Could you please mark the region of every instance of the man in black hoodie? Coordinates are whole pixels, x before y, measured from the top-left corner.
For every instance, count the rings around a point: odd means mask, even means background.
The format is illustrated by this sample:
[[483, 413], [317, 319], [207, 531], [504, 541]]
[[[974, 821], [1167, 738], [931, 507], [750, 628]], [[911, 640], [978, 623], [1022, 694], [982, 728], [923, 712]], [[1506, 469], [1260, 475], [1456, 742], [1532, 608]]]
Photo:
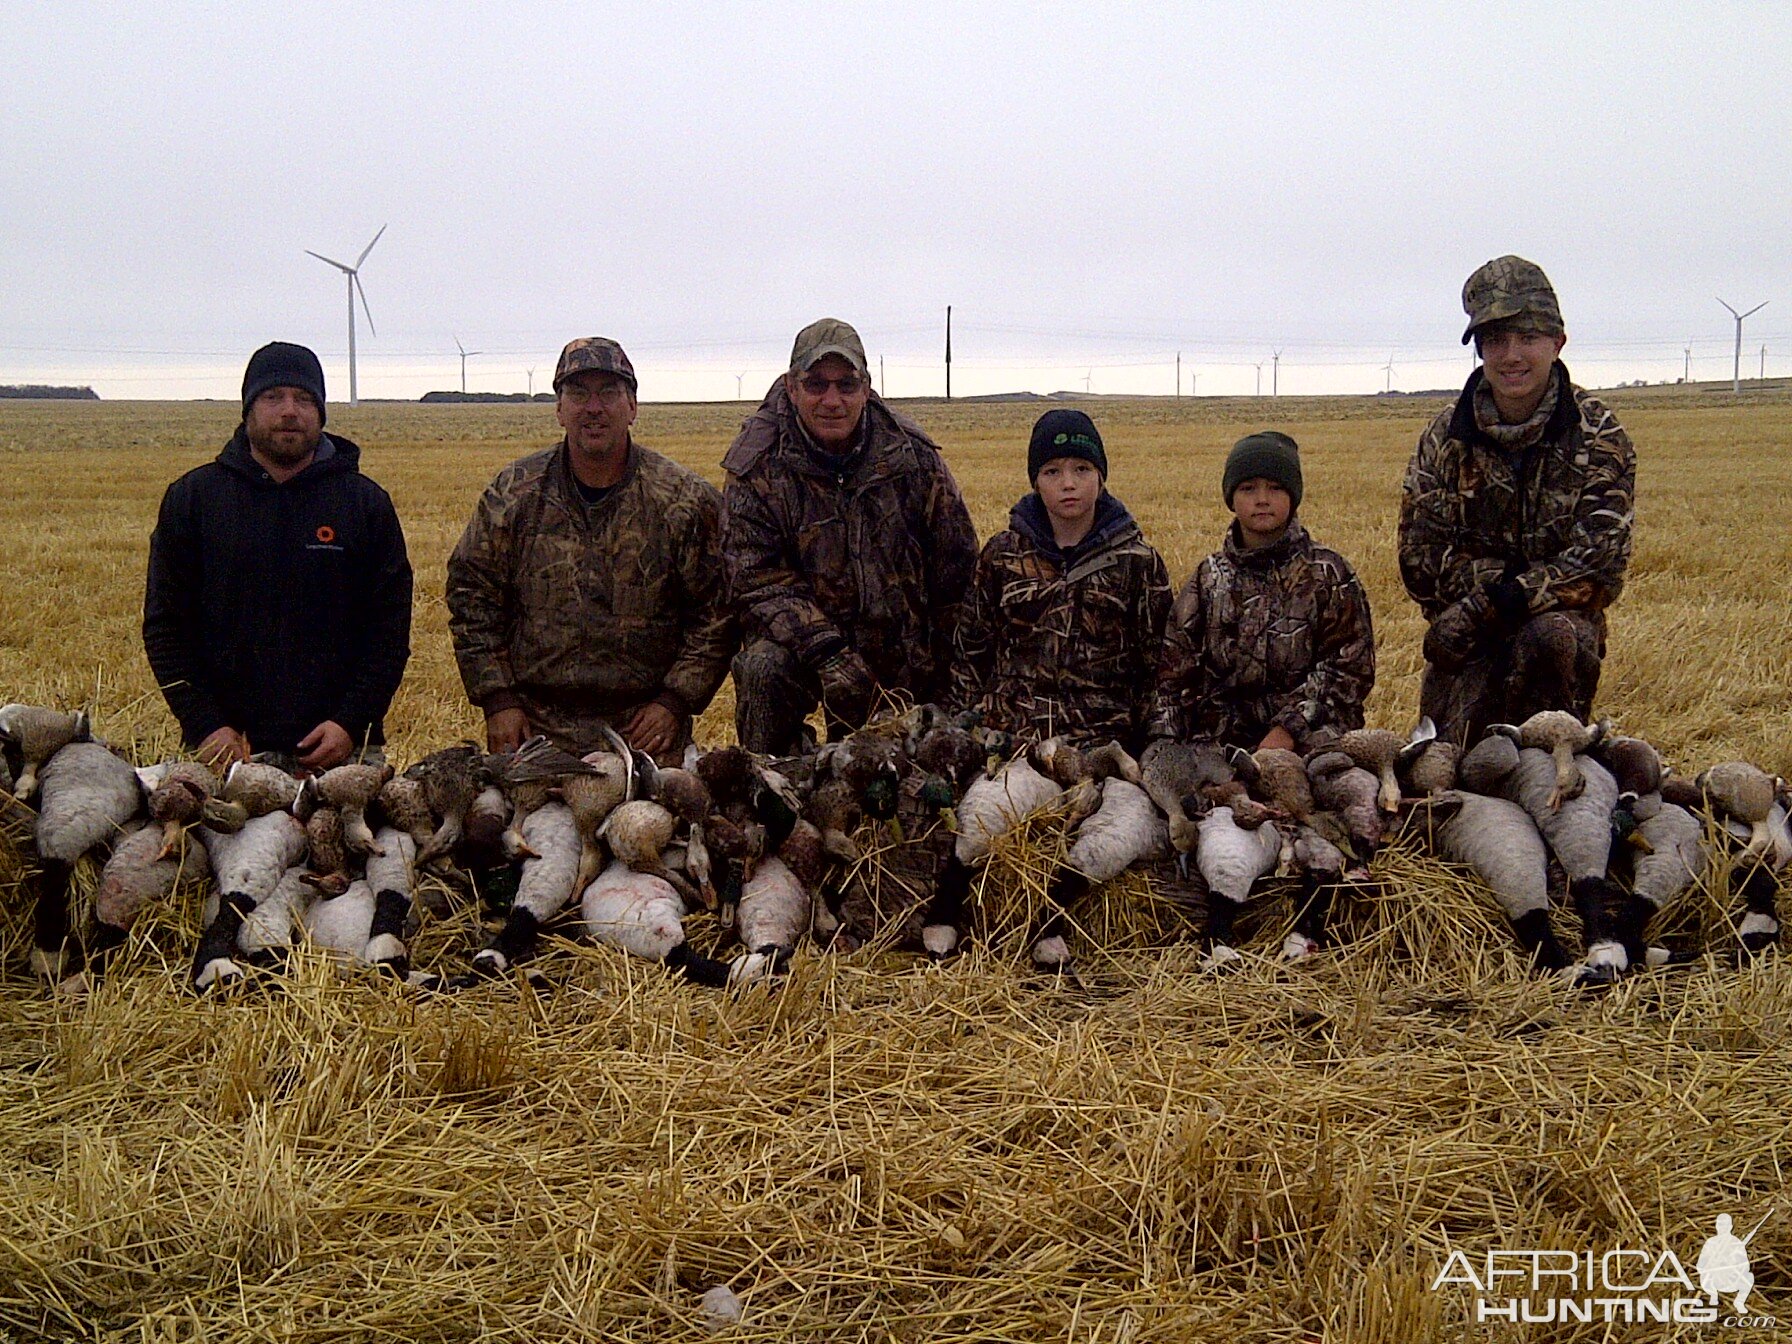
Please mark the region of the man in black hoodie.
[[255, 352], [243, 377], [243, 421], [216, 460], [186, 473], [167, 489], [151, 541], [143, 629], [147, 657], [189, 748], [219, 769], [255, 754], [310, 771], [323, 771], [384, 742], [382, 721], [408, 661], [412, 576], [401, 528], [388, 494], [358, 470], [360, 448], [343, 437], [325, 434], [324, 372], [314, 352], [276, 341]]

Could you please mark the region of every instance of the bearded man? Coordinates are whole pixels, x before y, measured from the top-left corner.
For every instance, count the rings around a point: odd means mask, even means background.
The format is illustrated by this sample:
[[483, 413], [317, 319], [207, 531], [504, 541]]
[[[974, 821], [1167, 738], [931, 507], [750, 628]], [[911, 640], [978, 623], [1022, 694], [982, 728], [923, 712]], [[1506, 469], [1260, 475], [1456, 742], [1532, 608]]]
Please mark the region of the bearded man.
[[408, 661], [413, 579], [402, 530], [388, 494], [359, 470], [361, 448], [343, 436], [323, 433], [327, 413], [323, 372], [316, 354], [302, 346], [274, 341], [251, 356], [242, 385], [242, 423], [216, 459], [181, 476], [165, 492], [150, 549], [142, 632], [148, 660], [188, 747], [217, 769], [255, 754], [290, 769], [315, 772], [378, 751], [384, 741], [383, 721]]

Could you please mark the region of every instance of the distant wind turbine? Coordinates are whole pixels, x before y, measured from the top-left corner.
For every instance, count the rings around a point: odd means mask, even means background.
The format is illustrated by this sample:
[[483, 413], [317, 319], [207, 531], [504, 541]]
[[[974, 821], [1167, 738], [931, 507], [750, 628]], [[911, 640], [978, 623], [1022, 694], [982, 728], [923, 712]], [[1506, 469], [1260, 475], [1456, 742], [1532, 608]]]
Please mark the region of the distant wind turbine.
[[308, 254], [344, 272], [347, 278], [348, 290], [348, 320], [349, 402], [351, 406], [358, 404], [358, 389], [357, 380], [355, 295], [360, 292], [362, 310], [367, 317], [371, 334], [377, 335], [359, 276], [359, 269], [387, 227], [384, 223], [358, 257], [354, 265], [350, 266], [307, 249]]
[[528, 396], [532, 401], [533, 393], [533, 375], [535, 371], [533, 367], [527, 369], [528, 385]]
[[1391, 378], [1394, 367], [1393, 360], [1393, 353], [1391, 352], [1388, 362], [1384, 367], [1384, 371], [1386, 375], [1386, 384], [1385, 391], [1391, 393]]
[[456, 335], [454, 339], [460, 354], [461, 370], [461, 391], [464, 397], [467, 391], [466, 376], [466, 360], [471, 356], [479, 355], [484, 352], [476, 350], [469, 351], [464, 348]]
[[1086, 372], [1085, 379], [1085, 394], [1090, 395], [1092, 388], [1092, 368]]

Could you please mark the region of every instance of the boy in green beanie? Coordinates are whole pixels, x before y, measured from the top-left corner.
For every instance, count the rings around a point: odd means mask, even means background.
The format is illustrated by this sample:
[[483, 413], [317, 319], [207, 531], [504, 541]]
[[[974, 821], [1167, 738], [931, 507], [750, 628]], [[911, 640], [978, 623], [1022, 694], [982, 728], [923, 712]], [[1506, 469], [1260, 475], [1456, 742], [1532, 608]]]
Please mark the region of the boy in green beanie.
[[1213, 741], [1250, 750], [1278, 747], [1307, 753], [1364, 722], [1364, 702], [1375, 680], [1374, 642], [1368, 599], [1352, 568], [1341, 555], [1312, 541], [1296, 517], [1304, 489], [1297, 443], [1277, 431], [1262, 431], [1239, 440], [1227, 457], [1222, 480], [1223, 497], [1236, 516], [1219, 550], [1202, 561], [1176, 599], [1166, 630], [1149, 729], [1151, 738]]

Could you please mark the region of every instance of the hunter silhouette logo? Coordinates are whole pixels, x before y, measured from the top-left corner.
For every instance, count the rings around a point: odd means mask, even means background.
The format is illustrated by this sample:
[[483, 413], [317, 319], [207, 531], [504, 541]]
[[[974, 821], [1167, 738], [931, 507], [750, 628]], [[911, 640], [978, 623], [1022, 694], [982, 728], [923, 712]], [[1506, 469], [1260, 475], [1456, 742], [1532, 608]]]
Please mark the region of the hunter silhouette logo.
[[[1779, 1323], [1772, 1315], [1747, 1313], [1755, 1282], [1747, 1246], [1773, 1211], [1772, 1207], [1743, 1238], [1734, 1235], [1731, 1215], [1717, 1215], [1714, 1234], [1703, 1241], [1691, 1275], [1673, 1250], [1626, 1247], [1579, 1251], [1561, 1248], [1491, 1249], [1473, 1256], [1463, 1250], [1451, 1250], [1430, 1287], [1435, 1292], [1455, 1284], [1473, 1291], [1472, 1319], [1476, 1322], [1547, 1323], [1697, 1324], [1772, 1329]], [[1731, 1310], [1724, 1312], [1724, 1298], [1731, 1298]]]
[[1738, 1239], [1732, 1234], [1733, 1220], [1729, 1214], [1721, 1214], [1715, 1221], [1716, 1234], [1704, 1241], [1695, 1265], [1700, 1291], [1708, 1295], [1715, 1305], [1720, 1296], [1734, 1295], [1734, 1311], [1740, 1317], [1746, 1310], [1746, 1303], [1756, 1280], [1751, 1271], [1747, 1246], [1766, 1219], [1766, 1214], [1745, 1237]]

